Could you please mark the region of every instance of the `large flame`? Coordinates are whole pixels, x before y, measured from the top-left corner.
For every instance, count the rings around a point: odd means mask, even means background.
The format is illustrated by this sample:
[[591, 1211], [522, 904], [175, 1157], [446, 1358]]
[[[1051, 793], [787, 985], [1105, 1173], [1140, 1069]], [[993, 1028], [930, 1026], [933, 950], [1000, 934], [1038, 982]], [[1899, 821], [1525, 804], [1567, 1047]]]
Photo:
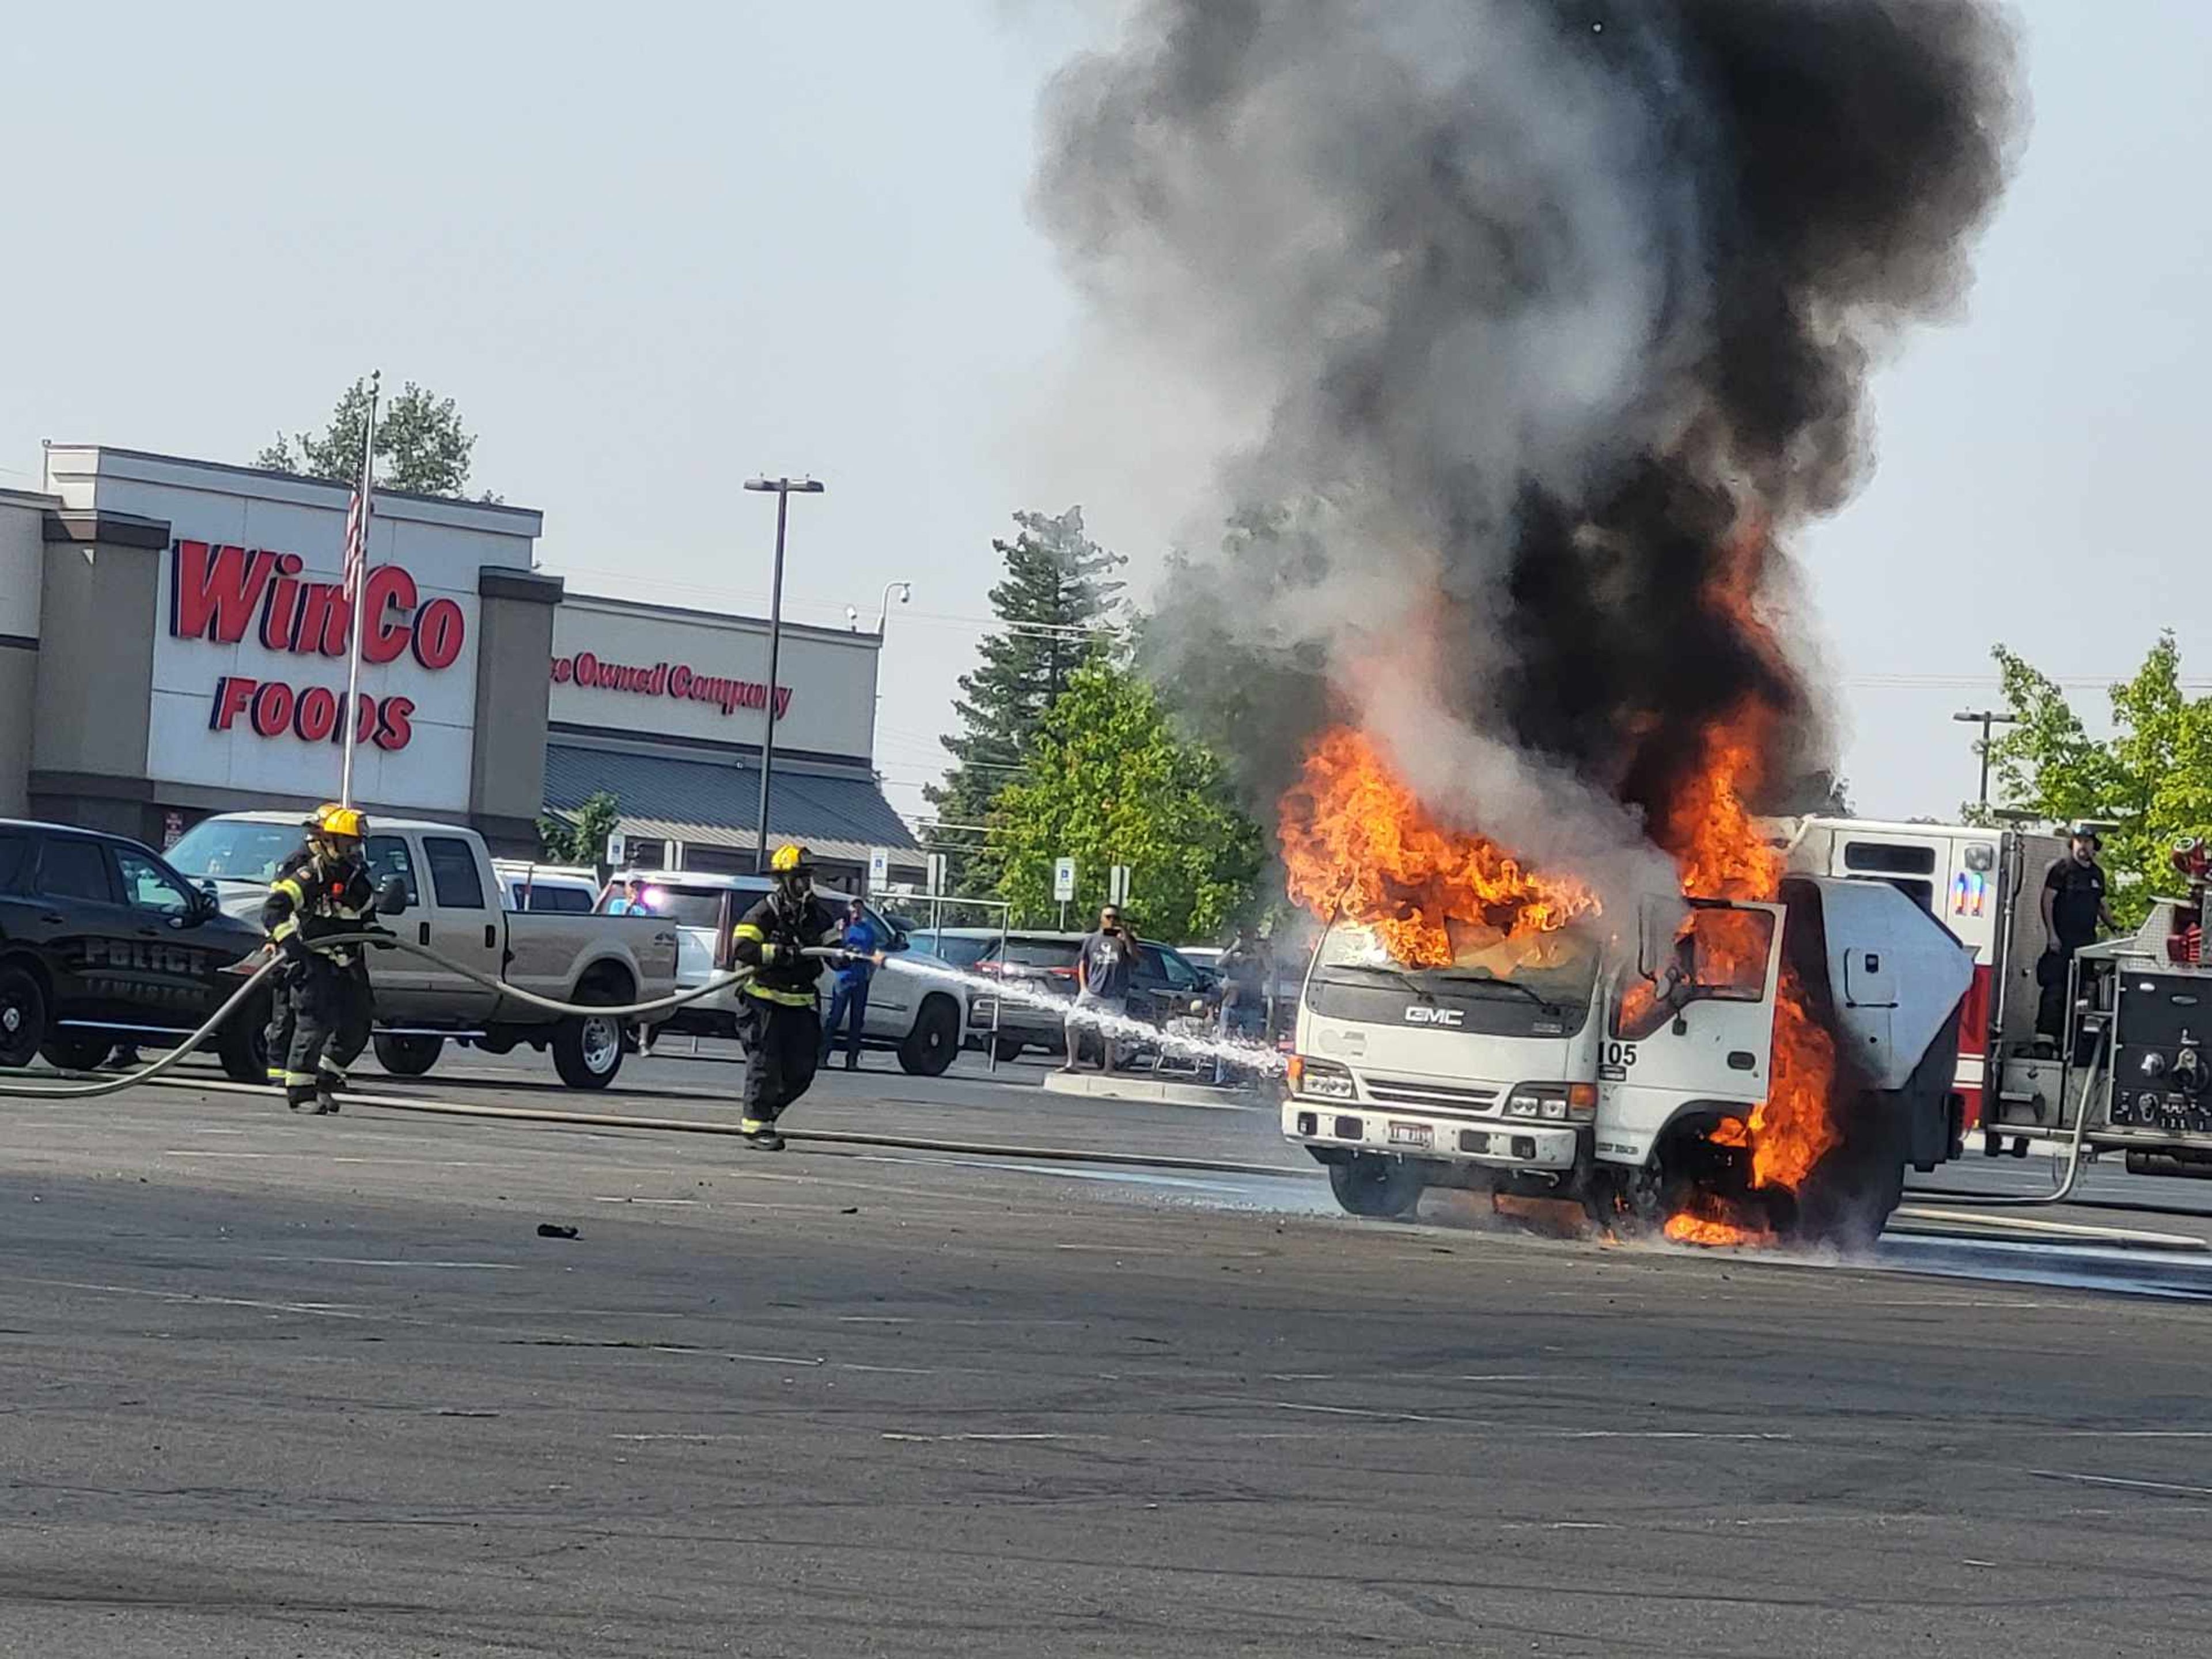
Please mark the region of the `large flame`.
[[1409, 966], [1445, 966], [1479, 952], [1501, 977], [1550, 949], [1544, 937], [1600, 908], [1593, 891], [1576, 879], [1528, 870], [1513, 854], [1481, 836], [1447, 829], [1434, 821], [1363, 733], [1341, 726], [1322, 733], [1308, 752], [1302, 777], [1279, 804], [1279, 837], [1290, 896], [1325, 920], [1339, 913], [1373, 927], [1395, 958]]
[[[1675, 793], [1655, 829], [1662, 845], [1675, 858], [1686, 896], [1772, 902], [1779, 897], [1784, 860], [1760, 832], [1748, 805], [1760, 786], [1772, 715], [1765, 705], [1748, 699], [1705, 732], [1700, 763]], [[1841, 1139], [1831, 1101], [1836, 1070], [1833, 1039], [1808, 1012], [1805, 991], [1796, 972], [1785, 963], [1778, 988], [1768, 1092], [1743, 1124], [1729, 1119], [1710, 1137], [1723, 1145], [1750, 1146], [1753, 1188], [1780, 1188], [1796, 1194], [1821, 1158]], [[1703, 1244], [1766, 1242], [1765, 1226], [1698, 1209], [1669, 1218], [1668, 1237]]]

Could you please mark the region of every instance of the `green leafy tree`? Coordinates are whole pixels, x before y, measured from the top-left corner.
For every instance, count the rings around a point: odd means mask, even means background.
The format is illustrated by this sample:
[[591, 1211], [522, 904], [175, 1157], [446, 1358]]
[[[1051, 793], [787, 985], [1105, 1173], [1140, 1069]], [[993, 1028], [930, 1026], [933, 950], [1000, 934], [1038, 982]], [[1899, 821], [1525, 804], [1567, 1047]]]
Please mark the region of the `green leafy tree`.
[[998, 799], [998, 891], [1032, 925], [1057, 913], [1052, 896], [1054, 861], [1065, 854], [1078, 860], [1077, 915], [1088, 915], [1104, 899], [1110, 866], [1124, 863], [1132, 868], [1131, 920], [1141, 933], [1170, 941], [1216, 938], [1231, 922], [1247, 917], [1255, 904], [1265, 859], [1262, 830], [1234, 805], [1222, 763], [1213, 752], [1176, 734], [1152, 687], [1127, 670], [1102, 659], [1079, 667], [1047, 714], [1030, 746], [1025, 775], [1004, 787]]
[[[453, 398], [442, 398], [410, 381], [380, 408], [376, 436], [375, 483], [380, 488], [460, 499], [466, 495], [476, 437], [465, 428]], [[343, 392], [321, 435], [301, 433], [289, 439], [281, 433], [256, 459], [257, 466], [351, 484], [357, 477], [370, 399], [370, 382], [364, 377]], [[495, 501], [498, 497], [487, 493], [477, 499]]]
[[2116, 915], [2130, 927], [2141, 920], [2154, 896], [2175, 886], [2167, 858], [2176, 840], [2212, 833], [2212, 696], [2191, 697], [2181, 685], [2179, 652], [2172, 633], [2164, 633], [2134, 676], [2110, 688], [2112, 733], [2101, 738], [2091, 735], [2057, 683], [2006, 647], [1996, 647], [2007, 706], [2021, 722], [1991, 744], [1993, 788], [2005, 805], [2060, 824], [2084, 819], [2109, 826], [2102, 860], [2114, 878], [2111, 901]]
[[549, 814], [539, 818], [538, 827], [544, 858], [548, 862], [597, 867], [604, 862], [607, 836], [619, 825], [620, 810], [617, 798], [607, 791], [599, 791], [591, 795], [571, 814]]
[[[1097, 655], [1122, 587], [1115, 573], [1127, 562], [1088, 538], [1079, 506], [1056, 515], [1017, 512], [1018, 537], [992, 543], [1006, 571], [988, 598], [1002, 627], [982, 640], [978, 666], [961, 678], [956, 708], [961, 730], [941, 739], [954, 761], [941, 783], [927, 787], [924, 794], [945, 824], [984, 825], [991, 822], [1001, 793], [1021, 774], [1044, 715], [1084, 665]], [[948, 849], [948, 874], [955, 891], [974, 894], [988, 891], [997, 880], [1000, 864], [994, 839], [954, 831], [956, 841], [977, 843], [972, 853]]]

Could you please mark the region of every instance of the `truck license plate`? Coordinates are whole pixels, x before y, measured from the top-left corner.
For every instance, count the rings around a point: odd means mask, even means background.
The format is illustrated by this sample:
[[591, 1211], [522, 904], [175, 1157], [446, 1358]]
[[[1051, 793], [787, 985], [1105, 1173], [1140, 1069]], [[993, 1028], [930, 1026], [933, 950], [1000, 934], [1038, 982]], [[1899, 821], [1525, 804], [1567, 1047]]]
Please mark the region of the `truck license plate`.
[[1431, 1125], [1407, 1122], [1393, 1121], [1389, 1124], [1389, 1139], [1391, 1144], [1429, 1147], [1433, 1146], [1433, 1128]]

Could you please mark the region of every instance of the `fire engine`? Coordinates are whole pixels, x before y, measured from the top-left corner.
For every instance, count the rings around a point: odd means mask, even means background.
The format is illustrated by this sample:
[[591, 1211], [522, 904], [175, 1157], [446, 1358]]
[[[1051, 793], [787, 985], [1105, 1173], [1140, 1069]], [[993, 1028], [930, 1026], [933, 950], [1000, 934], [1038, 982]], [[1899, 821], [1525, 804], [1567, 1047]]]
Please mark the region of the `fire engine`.
[[1812, 817], [1775, 822], [1770, 830], [1795, 872], [1882, 881], [1901, 890], [1942, 923], [1974, 955], [1974, 975], [1960, 1023], [1956, 1090], [1963, 1108], [1960, 1137], [1979, 1130], [1984, 1152], [1994, 1157], [2008, 1139], [2015, 1154], [2025, 1155], [2030, 1136], [2055, 1133], [2059, 1125], [2043, 1093], [2056, 1069], [2051, 1046], [2038, 1044], [2035, 1025], [2039, 994], [2036, 968], [2046, 945], [2039, 909], [2043, 882], [2052, 864], [2067, 853], [2063, 836], [2013, 829]]

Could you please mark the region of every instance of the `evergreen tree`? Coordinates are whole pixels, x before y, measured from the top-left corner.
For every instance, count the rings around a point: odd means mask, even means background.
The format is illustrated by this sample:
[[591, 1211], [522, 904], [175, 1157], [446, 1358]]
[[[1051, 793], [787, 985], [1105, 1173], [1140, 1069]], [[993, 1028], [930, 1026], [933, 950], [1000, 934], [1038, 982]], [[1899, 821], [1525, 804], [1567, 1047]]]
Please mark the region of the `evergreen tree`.
[[[961, 678], [956, 709], [963, 729], [941, 739], [954, 762], [942, 782], [924, 790], [942, 823], [979, 826], [990, 822], [1001, 793], [1021, 775], [1047, 711], [1100, 647], [1099, 630], [1115, 611], [1122, 585], [1115, 574], [1126, 561], [1087, 538], [1079, 506], [1055, 516], [1025, 512], [1014, 514], [1019, 534], [992, 544], [1005, 562], [1006, 574], [988, 595], [994, 614], [1005, 626], [982, 640], [978, 666]], [[986, 893], [997, 883], [999, 860], [979, 833], [956, 831], [946, 834], [949, 883], [955, 892]]]

